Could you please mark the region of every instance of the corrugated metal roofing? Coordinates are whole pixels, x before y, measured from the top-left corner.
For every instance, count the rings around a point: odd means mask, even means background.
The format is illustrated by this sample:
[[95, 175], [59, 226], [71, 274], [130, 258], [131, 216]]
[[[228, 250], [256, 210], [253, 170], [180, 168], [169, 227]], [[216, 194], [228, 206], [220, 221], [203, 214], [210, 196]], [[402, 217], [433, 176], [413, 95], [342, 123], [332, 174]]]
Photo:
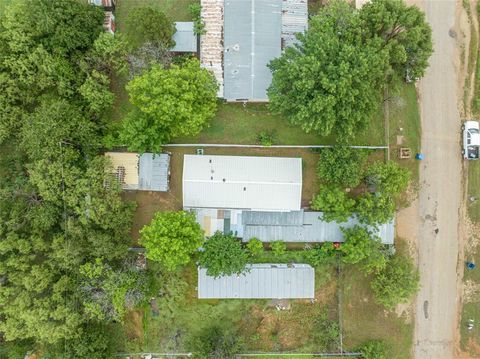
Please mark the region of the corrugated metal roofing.
[[[243, 238], [246, 242], [251, 238], [255, 237], [264, 242], [268, 242], [278, 240], [282, 240], [286, 242], [343, 242], [344, 240], [341, 228], [349, 228], [360, 224], [355, 217], [351, 217], [348, 221], [343, 223], [327, 222], [321, 220], [322, 212], [303, 212], [303, 225], [282, 224], [282, 214], [271, 212], [250, 212], [248, 217], [244, 211], [242, 221], [244, 226], [243, 233]], [[373, 233], [379, 237], [382, 243], [387, 244], [394, 244], [394, 221], [389, 223], [380, 225], [376, 228], [368, 227]], [[296, 212], [298, 216], [302, 212]], [[292, 218], [296, 214], [291, 214]]]
[[296, 34], [305, 32], [308, 25], [308, 0], [282, 0], [282, 49], [288, 46], [291, 46], [297, 43]]
[[206, 269], [198, 268], [198, 298], [203, 299], [215, 298], [222, 299], [254, 299], [258, 298], [271, 299], [291, 299], [314, 298], [314, 284], [315, 278], [314, 269], [310, 266], [306, 264], [253, 264], [248, 266], [246, 274], [227, 276], [216, 278], [206, 275]]
[[159, 154], [145, 153], [140, 156], [139, 169], [139, 190], [164, 191], [168, 191], [169, 185], [169, 177], [170, 155], [166, 154]]
[[268, 100], [266, 91], [270, 84], [272, 76], [267, 64], [273, 59], [281, 55], [282, 0], [225, 0], [224, 9], [224, 98], [231, 101], [246, 99], [260, 101]]
[[175, 44], [171, 51], [176, 52], [197, 52], [197, 36], [194, 32], [194, 22], [175, 22], [176, 32], [173, 37]]
[[262, 157], [228, 156], [185, 155], [183, 169], [183, 207], [190, 208], [245, 209], [275, 211], [300, 210], [302, 184], [302, 158]]

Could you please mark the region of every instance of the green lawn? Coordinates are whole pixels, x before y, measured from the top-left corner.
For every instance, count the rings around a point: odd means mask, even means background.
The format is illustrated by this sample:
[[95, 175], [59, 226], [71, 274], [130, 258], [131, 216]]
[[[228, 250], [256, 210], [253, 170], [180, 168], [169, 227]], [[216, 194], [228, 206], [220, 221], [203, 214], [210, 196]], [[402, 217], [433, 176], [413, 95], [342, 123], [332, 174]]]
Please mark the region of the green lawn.
[[[344, 343], [347, 348], [356, 348], [364, 342], [370, 340], [379, 340], [384, 341], [387, 347], [389, 359], [409, 359], [411, 350], [413, 343], [413, 311], [411, 307], [408, 314], [403, 313], [399, 316], [395, 311], [388, 311], [381, 305], [376, 302], [370, 287], [370, 278], [366, 278], [359, 268], [355, 266], [348, 266], [343, 269], [342, 278], [342, 285], [343, 297], [342, 310], [344, 334]], [[404, 254], [407, 249], [406, 243], [396, 239], [397, 251]]]
[[[418, 182], [419, 170], [419, 162], [414, 159], [415, 154], [420, 151], [421, 143], [421, 128], [420, 115], [415, 86], [412, 84], [406, 84], [402, 82], [398, 84], [398, 90], [392, 92], [388, 103], [389, 109], [389, 135], [390, 153], [391, 159], [395, 160], [404, 166], [411, 170], [414, 181]], [[399, 151], [401, 147], [406, 147], [411, 149], [412, 159], [399, 159]]]
[[[467, 201], [468, 209], [468, 213], [471, 220], [477, 223], [480, 223], [480, 161], [469, 161], [468, 166], [468, 203]], [[476, 198], [473, 202], [469, 199]]]

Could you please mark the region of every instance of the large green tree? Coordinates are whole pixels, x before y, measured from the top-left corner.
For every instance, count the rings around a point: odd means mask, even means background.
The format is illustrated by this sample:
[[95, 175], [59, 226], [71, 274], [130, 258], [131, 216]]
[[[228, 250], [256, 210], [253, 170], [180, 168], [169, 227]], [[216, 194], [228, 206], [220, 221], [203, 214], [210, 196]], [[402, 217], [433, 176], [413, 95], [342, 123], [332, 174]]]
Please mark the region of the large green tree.
[[365, 128], [380, 105], [384, 86], [395, 77], [414, 78], [422, 76], [428, 64], [428, 59], [432, 52], [431, 30], [423, 14], [418, 8], [406, 6], [402, 0], [375, 0], [360, 10], [356, 10], [345, 1], [338, 0], [327, 3], [309, 22], [309, 28], [306, 33], [299, 36], [299, 45], [287, 48], [281, 56], [270, 63], [273, 77], [268, 93], [272, 109], [283, 114], [290, 122], [308, 132], [314, 132], [324, 136], [334, 134], [341, 140], [346, 140]]
[[203, 250], [200, 254], [199, 261], [200, 266], [207, 269], [207, 274], [211, 276], [218, 277], [226, 275], [240, 274], [244, 271], [249, 259], [249, 252], [243, 248], [241, 242], [231, 235], [225, 235], [220, 232], [216, 232], [213, 236], [209, 237], [203, 246]]
[[355, 206], [355, 200], [348, 195], [342, 188], [334, 185], [330, 185], [328, 186], [321, 186], [320, 193], [315, 196], [312, 201], [311, 204], [312, 209], [322, 211], [322, 220], [329, 222], [331, 221], [342, 222], [346, 222], [352, 214]]
[[344, 139], [352, 137], [357, 132], [365, 128], [380, 103], [385, 74], [388, 63], [388, 52], [382, 49], [382, 42], [380, 38], [365, 39], [360, 17], [347, 2], [334, 1], [319, 10], [318, 14], [310, 19], [308, 32], [299, 36], [299, 45], [287, 48], [281, 56], [270, 63], [273, 77], [268, 93], [271, 108], [287, 117], [291, 123], [297, 125], [307, 132], [313, 132], [325, 136], [334, 133]]
[[199, 61], [195, 59], [189, 59], [181, 66], [173, 65], [168, 69], [164, 69], [158, 66], [153, 67], [142, 75], [135, 78], [126, 86], [134, 109], [124, 121], [122, 130], [119, 137], [129, 149], [142, 152], [149, 151], [158, 152], [166, 141], [181, 135], [197, 135], [201, 130], [215, 114], [217, 103], [217, 83], [213, 76], [208, 70], [200, 68]]
[[419, 288], [419, 275], [418, 271], [415, 267], [411, 257], [404, 255], [396, 255], [393, 259], [389, 261], [383, 270], [377, 273], [371, 284], [372, 289], [378, 302], [384, 305], [386, 308], [391, 309], [400, 303], [407, 303]]
[[147, 249], [147, 258], [159, 262], [167, 271], [172, 271], [181, 266], [189, 263], [192, 256], [202, 244], [204, 240], [204, 234], [200, 226], [196, 221], [193, 213], [184, 211], [168, 211], [164, 212], [157, 212], [150, 225], [145, 226], [140, 232], [141, 236], [140, 243]]
[[428, 60], [433, 51], [431, 35], [431, 29], [425, 18], [425, 14], [416, 6], [407, 6], [403, 0], [373, 0], [361, 8], [360, 14], [364, 27], [369, 37], [378, 37], [382, 39], [384, 43], [384, 47], [389, 51], [389, 61], [395, 73], [403, 78], [408, 77], [412, 80], [423, 76], [425, 71], [428, 66]]

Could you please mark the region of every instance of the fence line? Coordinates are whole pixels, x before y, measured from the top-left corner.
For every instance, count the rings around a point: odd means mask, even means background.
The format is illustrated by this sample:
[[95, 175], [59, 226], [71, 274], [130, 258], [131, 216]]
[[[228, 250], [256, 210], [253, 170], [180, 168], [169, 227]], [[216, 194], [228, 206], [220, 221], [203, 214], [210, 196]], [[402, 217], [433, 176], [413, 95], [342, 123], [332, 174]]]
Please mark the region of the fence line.
[[[214, 147], [229, 148], [227, 147], [236, 148], [261, 148], [265, 149], [272, 148], [330, 148], [335, 145], [273, 145], [269, 146], [257, 145], [228, 144], [166, 144], [161, 147]], [[357, 146], [351, 145], [353, 146], [347, 146], [351, 148], [366, 149], [388, 149], [388, 146]]]
[[274, 357], [276, 356], [289, 357], [287, 356], [298, 357], [304, 356], [307, 357], [361, 357], [363, 353], [353, 352], [344, 352], [340, 353], [255, 353], [237, 354], [236, 356], [237, 358], [246, 357], [250, 357], [263, 356], [261, 357], [270, 356]]

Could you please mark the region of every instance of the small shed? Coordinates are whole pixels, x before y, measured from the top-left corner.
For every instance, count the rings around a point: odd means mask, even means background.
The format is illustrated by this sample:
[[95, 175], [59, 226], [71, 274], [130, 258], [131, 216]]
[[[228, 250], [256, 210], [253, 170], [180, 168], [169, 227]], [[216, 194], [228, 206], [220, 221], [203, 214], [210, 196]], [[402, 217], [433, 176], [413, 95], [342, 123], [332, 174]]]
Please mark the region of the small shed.
[[197, 44], [198, 38], [194, 31], [194, 22], [175, 22], [176, 32], [173, 37], [173, 39], [175, 42], [175, 46], [170, 50], [173, 52], [178, 52], [197, 53]]
[[226, 276], [216, 278], [208, 275], [206, 269], [202, 268], [198, 268], [198, 298], [203, 299], [309, 299], [314, 298], [315, 278], [314, 268], [307, 264], [252, 264], [247, 266], [245, 274]]
[[110, 159], [114, 169], [117, 180], [122, 184], [122, 188], [129, 190], [141, 190], [166, 192], [169, 188], [170, 162], [170, 155], [165, 153], [159, 154], [145, 153], [141, 155], [136, 153], [118, 152], [107, 152], [105, 155]]

